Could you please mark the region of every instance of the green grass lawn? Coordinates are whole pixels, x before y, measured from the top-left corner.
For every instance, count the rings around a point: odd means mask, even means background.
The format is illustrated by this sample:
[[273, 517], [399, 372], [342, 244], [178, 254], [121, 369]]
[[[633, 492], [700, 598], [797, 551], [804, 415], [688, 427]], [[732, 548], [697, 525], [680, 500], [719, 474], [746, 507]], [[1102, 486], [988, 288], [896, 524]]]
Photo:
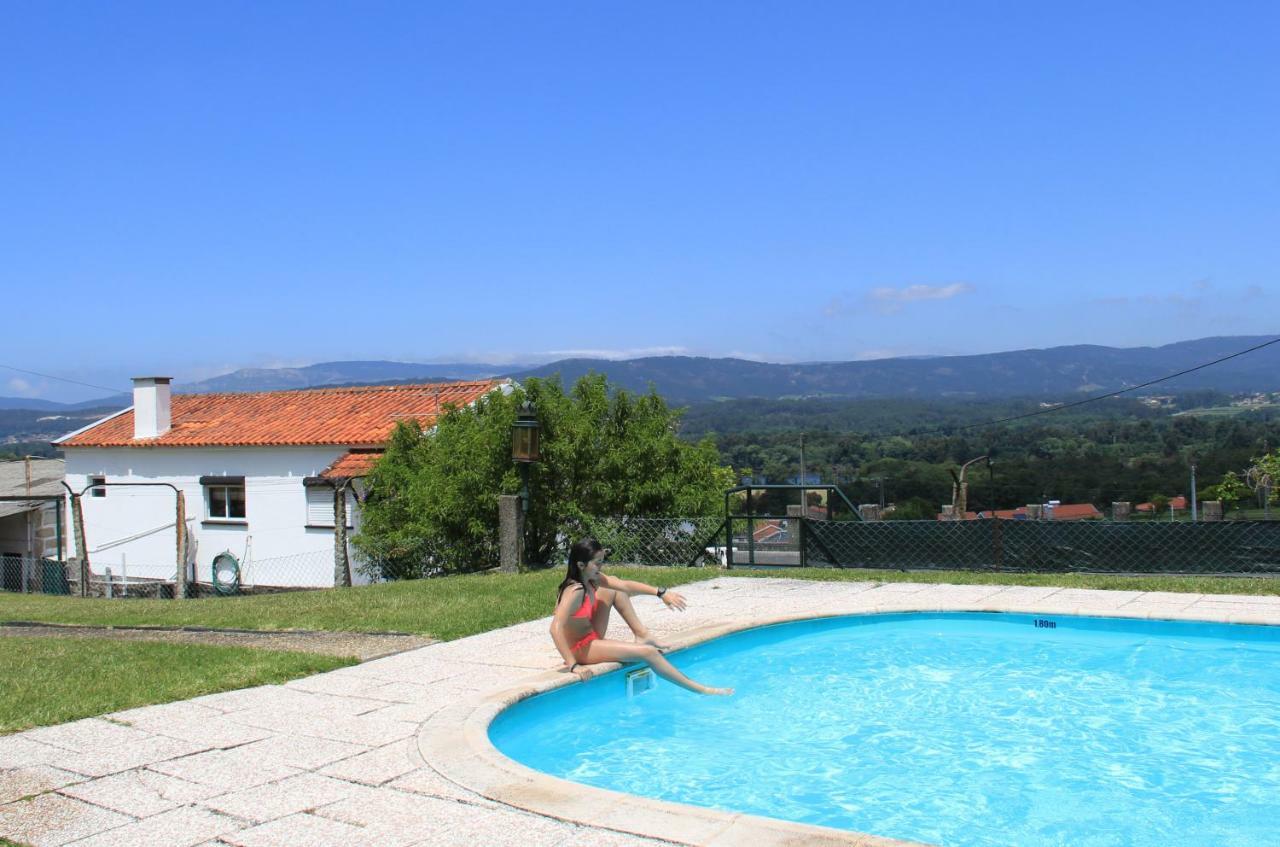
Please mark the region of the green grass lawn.
[[94, 638], [0, 637], [0, 735], [37, 726], [55, 724], [143, 705], [173, 701], [221, 691], [283, 681], [352, 664], [356, 660], [294, 652], [270, 651], [233, 647], [121, 641]]
[[[246, 597], [193, 600], [87, 599], [61, 596], [0, 594], [0, 620], [112, 626], [189, 626], [265, 630], [300, 629], [368, 632], [389, 631], [408, 632], [448, 640], [550, 615], [562, 573], [558, 570], [518, 575], [504, 574], [467, 575], [351, 588]], [[868, 580], [968, 584], [1027, 585], [1130, 590], [1178, 591], [1199, 593], [1280, 594], [1280, 580], [1267, 578], [1237, 578], [1158, 576], [1127, 577], [1092, 574], [1004, 574], [954, 571], [907, 572], [817, 568], [776, 570], [736, 569], [731, 571], [697, 568], [611, 568], [608, 573], [653, 584], [672, 586], [721, 576], [780, 577], [830, 581]]]

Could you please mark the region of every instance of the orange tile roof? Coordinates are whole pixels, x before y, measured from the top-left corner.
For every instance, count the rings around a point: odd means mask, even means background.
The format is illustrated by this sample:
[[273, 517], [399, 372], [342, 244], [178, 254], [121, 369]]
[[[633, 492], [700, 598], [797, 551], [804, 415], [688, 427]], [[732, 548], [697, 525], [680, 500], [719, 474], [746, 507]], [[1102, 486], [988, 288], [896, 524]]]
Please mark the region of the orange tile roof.
[[320, 474], [321, 478], [332, 479], [355, 478], [366, 476], [371, 470], [374, 465], [385, 453], [381, 450], [359, 450], [346, 453], [337, 459]]
[[[1047, 511], [1051, 514], [1051, 520], [1075, 520], [1101, 518], [1102, 514], [1093, 504], [1060, 504]], [[965, 512], [964, 520], [995, 519], [1025, 519], [1027, 515], [1026, 506], [1014, 509], [982, 511], [978, 512], [970, 511]], [[937, 519], [944, 520], [942, 514], [938, 512]]]
[[62, 447], [169, 447], [341, 445], [374, 447], [384, 445], [398, 420], [415, 419], [429, 427], [445, 405], [465, 406], [498, 387], [503, 380], [407, 385], [342, 387], [330, 389], [228, 394], [174, 394], [171, 400], [171, 430], [155, 438], [134, 439], [134, 414], [130, 408], [58, 443]]

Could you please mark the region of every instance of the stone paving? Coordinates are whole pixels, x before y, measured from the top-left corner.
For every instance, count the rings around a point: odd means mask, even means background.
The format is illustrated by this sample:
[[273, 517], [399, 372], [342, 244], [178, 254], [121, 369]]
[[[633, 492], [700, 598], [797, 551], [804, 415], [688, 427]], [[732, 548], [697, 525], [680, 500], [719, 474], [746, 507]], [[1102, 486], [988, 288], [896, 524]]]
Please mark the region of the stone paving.
[[[431, 845], [539, 847], [652, 847], [662, 842], [534, 814], [496, 803], [444, 777], [420, 752], [419, 735], [432, 732], [432, 720], [561, 665], [542, 619], [447, 643], [441, 643], [277, 686], [263, 686], [137, 709], [0, 737], [0, 837], [36, 847], [56, 845], [154, 847], [343, 847], [427, 847]], [[685, 614], [668, 611], [649, 597], [636, 600], [638, 611], [656, 633], [669, 636], [694, 628], [742, 624], [790, 615], [925, 609], [970, 609], [1280, 624], [1280, 597], [1093, 591], [1032, 587], [810, 582], [783, 579], [721, 578], [680, 588], [690, 604]], [[629, 638], [622, 621], [614, 620], [609, 637]], [[716, 843], [752, 843], [749, 837], [716, 839]]]

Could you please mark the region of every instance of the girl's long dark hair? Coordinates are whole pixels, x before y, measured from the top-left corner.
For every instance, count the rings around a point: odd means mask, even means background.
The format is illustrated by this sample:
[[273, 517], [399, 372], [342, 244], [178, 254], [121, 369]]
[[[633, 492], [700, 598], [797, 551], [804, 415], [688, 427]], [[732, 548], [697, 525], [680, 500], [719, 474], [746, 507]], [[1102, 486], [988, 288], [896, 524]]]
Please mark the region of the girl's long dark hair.
[[582, 585], [585, 591], [586, 586], [581, 573], [582, 566], [596, 556], [604, 548], [594, 537], [585, 537], [573, 545], [570, 551], [565, 579], [559, 585], [557, 592], [557, 603], [565, 589], [576, 583]]

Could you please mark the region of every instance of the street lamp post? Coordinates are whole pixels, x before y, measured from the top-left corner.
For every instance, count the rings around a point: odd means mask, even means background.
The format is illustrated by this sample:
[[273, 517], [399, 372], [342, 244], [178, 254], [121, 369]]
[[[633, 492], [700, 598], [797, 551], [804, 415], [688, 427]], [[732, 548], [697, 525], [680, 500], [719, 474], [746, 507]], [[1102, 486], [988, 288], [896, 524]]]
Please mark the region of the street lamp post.
[[[513, 521], [503, 517], [502, 535], [506, 536], [502, 544], [504, 560], [512, 563], [504, 567], [521, 567], [525, 564], [524, 545], [524, 523], [530, 507], [529, 476], [529, 465], [540, 460], [540, 435], [535, 406], [527, 399], [520, 407], [516, 420], [512, 427], [512, 458], [519, 468], [521, 486], [518, 503], [518, 508], [512, 503]], [[506, 552], [507, 547], [512, 548], [510, 553]]]
[[970, 460], [963, 464], [958, 475], [952, 471], [954, 481], [953, 492], [953, 511], [956, 515], [956, 520], [964, 520], [967, 509], [967, 483], [965, 479], [967, 468], [974, 463], [989, 458], [984, 455]]

